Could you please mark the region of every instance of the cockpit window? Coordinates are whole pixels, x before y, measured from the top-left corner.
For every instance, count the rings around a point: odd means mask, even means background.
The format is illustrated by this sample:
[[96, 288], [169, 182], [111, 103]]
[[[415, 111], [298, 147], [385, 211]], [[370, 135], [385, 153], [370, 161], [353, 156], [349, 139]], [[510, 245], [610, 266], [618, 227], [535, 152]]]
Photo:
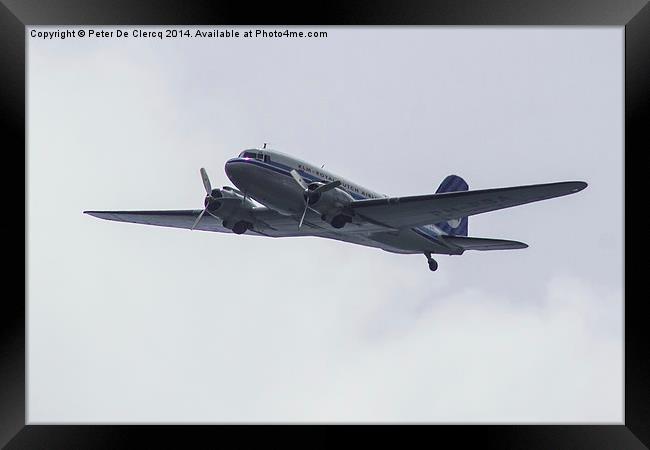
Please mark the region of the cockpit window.
[[247, 158], [256, 159], [260, 161], [269, 162], [269, 156], [264, 154], [260, 152], [252, 151], [244, 151], [239, 154], [240, 159], [241, 158]]
[[244, 151], [240, 153], [239, 157], [242, 158], [251, 158], [255, 159], [257, 157], [257, 153], [252, 151]]

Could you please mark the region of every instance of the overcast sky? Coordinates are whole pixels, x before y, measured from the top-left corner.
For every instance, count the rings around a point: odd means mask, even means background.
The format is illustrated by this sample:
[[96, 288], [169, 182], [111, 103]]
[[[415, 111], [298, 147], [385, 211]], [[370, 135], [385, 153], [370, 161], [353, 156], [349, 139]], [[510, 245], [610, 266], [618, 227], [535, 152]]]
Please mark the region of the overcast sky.
[[[28, 422], [314, 422], [623, 422], [622, 256], [623, 230], [623, 28], [324, 27], [327, 39], [28, 39]], [[431, 193], [450, 172], [463, 176], [474, 189], [570, 180], [586, 180], [590, 187], [575, 195], [470, 217], [468, 235], [519, 240], [530, 244], [529, 249], [438, 257], [439, 271], [430, 273], [423, 255], [403, 255], [317, 238], [267, 239], [103, 221], [81, 213], [89, 209], [200, 209], [204, 195], [198, 168], [206, 167], [215, 186], [230, 184], [223, 170], [225, 160], [264, 142], [384, 194], [399, 195]]]

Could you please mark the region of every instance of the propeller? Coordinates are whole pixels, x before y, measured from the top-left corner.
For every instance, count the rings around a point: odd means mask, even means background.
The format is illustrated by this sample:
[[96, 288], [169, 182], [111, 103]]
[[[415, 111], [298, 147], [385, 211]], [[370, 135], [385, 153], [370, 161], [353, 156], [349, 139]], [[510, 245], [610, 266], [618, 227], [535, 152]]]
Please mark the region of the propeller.
[[210, 207], [220, 204], [217, 199], [223, 196], [219, 190], [220, 189], [212, 189], [210, 181], [207, 172], [204, 168], [200, 168], [200, 173], [206, 193], [206, 196], [204, 200], [204, 204], [205, 208], [203, 210], [199, 215], [193, 224], [190, 230], [194, 230], [206, 212], [217, 219], [219, 219], [210, 212]]
[[212, 191], [211, 185], [206, 169], [201, 167], [200, 172], [202, 179], [207, 195], [210, 195]]
[[341, 181], [337, 180], [327, 183], [316, 183], [308, 184], [295, 169], [290, 171], [291, 175], [297, 183], [303, 190], [303, 196], [305, 200], [305, 205], [298, 227], [300, 229], [303, 223], [307, 211], [310, 205], [316, 202], [322, 193], [329, 191], [336, 188], [341, 185]]

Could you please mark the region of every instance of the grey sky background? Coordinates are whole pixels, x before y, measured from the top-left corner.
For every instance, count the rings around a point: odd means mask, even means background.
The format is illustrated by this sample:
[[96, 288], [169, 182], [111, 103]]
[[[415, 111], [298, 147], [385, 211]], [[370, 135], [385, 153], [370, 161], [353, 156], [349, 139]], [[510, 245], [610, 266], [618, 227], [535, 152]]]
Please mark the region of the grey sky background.
[[[330, 36], [319, 39], [28, 39], [28, 419], [30, 423], [291, 421], [524, 422], [623, 422], [622, 256], [623, 176], [623, 28], [322, 27]], [[222, 167], [227, 158], [263, 142], [383, 193], [398, 195], [432, 193], [447, 174], [456, 173], [476, 189], [569, 180], [586, 180], [590, 187], [576, 195], [470, 217], [469, 235], [522, 240], [530, 249], [439, 257], [440, 269], [431, 274], [423, 256], [404, 256], [317, 238], [266, 239], [102, 221], [82, 214], [87, 209], [200, 209], [204, 194], [198, 168], [206, 167], [214, 185], [230, 185]]]

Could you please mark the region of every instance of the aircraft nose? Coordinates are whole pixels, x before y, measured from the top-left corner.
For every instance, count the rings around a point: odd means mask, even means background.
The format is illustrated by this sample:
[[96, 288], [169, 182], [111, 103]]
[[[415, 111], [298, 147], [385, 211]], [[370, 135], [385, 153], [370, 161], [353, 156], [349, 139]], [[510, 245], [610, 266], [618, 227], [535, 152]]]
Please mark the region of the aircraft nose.
[[225, 164], [225, 170], [226, 174], [231, 181], [236, 185], [242, 181], [242, 176], [244, 167], [244, 164], [240, 158], [233, 158], [228, 160]]

